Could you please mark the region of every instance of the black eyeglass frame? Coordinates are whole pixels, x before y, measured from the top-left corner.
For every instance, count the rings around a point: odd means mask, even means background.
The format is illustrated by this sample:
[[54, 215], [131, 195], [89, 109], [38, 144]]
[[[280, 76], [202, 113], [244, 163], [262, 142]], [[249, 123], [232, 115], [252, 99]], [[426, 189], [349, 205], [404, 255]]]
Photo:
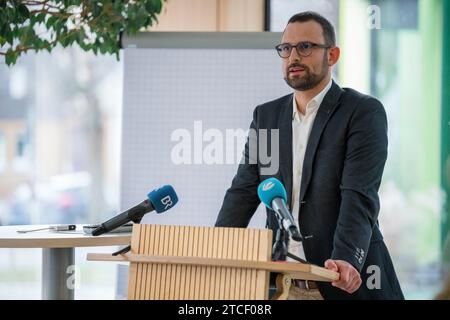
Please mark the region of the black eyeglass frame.
[[[303, 57], [307, 57], [311, 55], [313, 51], [313, 49], [318, 48], [329, 49], [333, 47], [328, 45], [323, 44], [319, 44], [308, 41], [303, 41], [296, 44], [297, 45], [292, 45], [288, 43], [283, 43], [276, 46], [275, 47], [276, 50], [278, 54], [281, 58], [289, 58], [292, 53], [292, 49], [295, 47], [297, 51], [297, 54]], [[281, 46], [289, 46], [289, 55], [285, 56], [281, 55], [282, 50]], [[309, 50], [309, 53], [305, 54], [303, 53], [302, 55], [301, 50]], [[311, 46], [308, 48], [301, 48], [301, 46], [305, 44]]]

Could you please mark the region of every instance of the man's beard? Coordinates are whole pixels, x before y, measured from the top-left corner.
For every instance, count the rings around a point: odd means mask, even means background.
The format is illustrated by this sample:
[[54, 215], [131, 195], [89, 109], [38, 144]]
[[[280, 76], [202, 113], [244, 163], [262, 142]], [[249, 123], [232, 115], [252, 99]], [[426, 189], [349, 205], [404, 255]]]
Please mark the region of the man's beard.
[[[295, 90], [300, 91], [304, 91], [309, 90], [317, 86], [326, 76], [328, 72], [328, 67], [327, 56], [325, 53], [324, 56], [321, 73], [319, 74], [312, 74], [309, 68], [305, 65], [295, 63], [289, 66], [286, 71], [287, 75], [284, 79], [289, 86]], [[289, 78], [289, 68], [296, 67], [303, 68], [305, 71], [305, 75], [303, 76], [293, 78]]]

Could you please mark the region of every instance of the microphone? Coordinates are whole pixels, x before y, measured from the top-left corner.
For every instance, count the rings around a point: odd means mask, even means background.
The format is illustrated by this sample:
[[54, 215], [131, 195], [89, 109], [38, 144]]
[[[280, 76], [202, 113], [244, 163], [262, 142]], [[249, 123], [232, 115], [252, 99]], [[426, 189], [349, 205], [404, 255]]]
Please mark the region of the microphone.
[[281, 222], [285, 230], [288, 230], [293, 240], [300, 242], [303, 238], [300, 233], [300, 232], [295, 223], [293, 218], [286, 205], [287, 199], [286, 191], [283, 185], [278, 179], [274, 178], [269, 178], [260, 183], [258, 187], [258, 195], [261, 201], [270, 209], [274, 211], [277, 215], [278, 220]]
[[148, 194], [146, 199], [137, 205], [112, 218], [105, 222], [95, 229], [93, 230], [92, 235], [97, 236], [113, 230], [122, 225], [131, 221], [138, 223], [146, 213], [150, 212], [155, 210], [157, 214], [162, 213], [171, 208], [178, 202], [178, 198], [172, 186], [166, 185], [158, 189], [153, 190]]

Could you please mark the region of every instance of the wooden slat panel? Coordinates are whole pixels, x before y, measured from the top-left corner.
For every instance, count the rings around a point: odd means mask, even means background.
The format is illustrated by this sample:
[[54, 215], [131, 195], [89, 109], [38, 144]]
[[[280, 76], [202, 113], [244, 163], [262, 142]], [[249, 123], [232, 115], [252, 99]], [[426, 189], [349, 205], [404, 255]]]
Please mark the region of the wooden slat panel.
[[[147, 286], [149, 290], [148, 291], [147, 299], [151, 299], [151, 300], [155, 299], [156, 283], [156, 276], [157, 278], [156, 271], [157, 265], [152, 263], [150, 263], [148, 269], [148, 279], [147, 277], [148, 284]], [[155, 254], [157, 246], [158, 233], [159, 231], [156, 225], [149, 225], [147, 231], [148, 229], [148, 231], [146, 235], [149, 239], [150, 237], [151, 242], [149, 250], [150, 254]]]
[[[170, 265], [166, 268], [168, 268], [168, 273], [166, 281], [165, 291], [164, 295], [164, 299], [167, 300], [171, 299], [171, 293], [174, 289], [173, 285], [175, 284], [175, 277], [176, 265]], [[167, 251], [167, 255], [172, 256], [174, 255], [175, 251], [174, 252], [175, 240], [175, 226], [170, 226], [169, 229], [169, 246]]]
[[[229, 231], [228, 228], [223, 232], [223, 240], [224, 238], [223, 247], [223, 253], [222, 258], [230, 258], [231, 254], [232, 247], [231, 240], [231, 236], [230, 229]], [[224, 284], [223, 299], [228, 300], [230, 299], [230, 276], [231, 278], [230, 272], [230, 268], [223, 268], [224, 270]]]
[[[156, 266], [153, 264], [148, 264], [147, 269], [146, 287], [145, 298], [143, 299], [154, 299], [154, 291], [152, 291], [152, 285], [154, 281], [154, 280], [151, 279], [154, 277], [154, 270]], [[145, 228], [146, 237], [149, 241], [149, 244], [147, 254], [152, 254], [154, 253], [155, 243], [155, 226], [153, 225], [147, 225]]]
[[[260, 297], [260, 293], [259, 291], [264, 289], [264, 284], [261, 283], [262, 280], [261, 279], [265, 276], [265, 272], [263, 271], [257, 271], [256, 274], [256, 282], [255, 299], [263, 299], [261, 298]], [[259, 230], [256, 231], [258, 240], [258, 245], [256, 254], [257, 256], [257, 260], [260, 261], [261, 259], [261, 247], [263, 240], [261, 237]]]
[[[236, 289], [237, 294], [235, 298], [239, 300], [244, 299], [245, 299], [245, 290], [246, 274], [246, 270], [244, 269], [239, 269], [237, 270], [238, 278], [236, 285]], [[245, 237], [245, 229], [237, 229], [238, 247], [237, 253], [234, 258], [238, 260], [243, 260], [243, 254], [244, 250], [247, 251], [247, 243]]]
[[[192, 266], [191, 269], [190, 294], [189, 299], [195, 299], [196, 292], [195, 291], [196, 287], [196, 283], [198, 279], [197, 268], [197, 266]], [[197, 240], [198, 235], [198, 231], [199, 227], [192, 227], [192, 251], [191, 256], [198, 257], [198, 238]]]
[[[181, 288], [181, 271], [182, 267], [181, 266], [177, 266], [176, 268], [175, 281], [173, 288], [174, 288], [173, 297], [173, 299], [177, 300], [181, 299], [181, 294], [180, 296]], [[178, 256], [182, 256], [183, 243], [184, 239], [184, 233], [182, 228], [178, 227], [177, 228], [177, 233], [176, 231], [178, 241], [175, 245], [176, 250], [174, 250], [174, 255]]]
[[[171, 270], [170, 279], [168, 289], [168, 298], [166, 299], [172, 300], [174, 299], [175, 289], [179, 289], [175, 287], [176, 282], [175, 281], [176, 277], [177, 267], [176, 265], [172, 265]], [[169, 248], [169, 254], [172, 255], [176, 255], [177, 253], [178, 241], [178, 228], [174, 226], [171, 226], [171, 236], [172, 240], [171, 245]]]
[[[195, 299], [195, 290], [197, 278], [197, 266], [192, 266], [191, 269], [190, 293], [189, 299]], [[196, 239], [198, 231], [198, 227], [192, 227], [192, 238], [193, 236], [192, 243], [192, 251], [191, 256], [195, 256], [197, 255], [198, 243], [198, 239]]]
[[[156, 266], [155, 264], [151, 263], [149, 263], [147, 267], [146, 286], [145, 294], [145, 298], [146, 300], [150, 299], [154, 299], [154, 270]], [[143, 225], [141, 231], [141, 232], [145, 232], [145, 236], [149, 241], [148, 251], [145, 251], [149, 254], [154, 254], [155, 242], [155, 226], [153, 225]], [[153, 285], [153, 290], [152, 288]]]
[[[221, 282], [220, 284], [221, 274], [221, 268], [219, 267], [215, 267], [214, 278], [215, 281], [214, 290], [211, 294], [211, 299], [217, 300], [219, 299]], [[214, 245], [212, 249], [213, 253], [213, 258], [217, 258], [221, 256], [221, 252], [219, 252], [221, 248], [221, 243], [222, 243], [220, 238], [221, 234], [221, 228], [218, 229], [213, 231], [214, 241]]]
[[[204, 281], [206, 274], [206, 269], [203, 267], [197, 267], [197, 279], [195, 287], [195, 294], [194, 299], [198, 300], [200, 299], [204, 300], [203, 293], [204, 292], [201, 292], [202, 285]], [[204, 250], [204, 246], [206, 246], [205, 240], [205, 228], [198, 228], [198, 240], [197, 256], [200, 257], [205, 257]]]
[[[261, 230], [261, 236], [264, 240], [262, 251], [263, 252], [263, 256], [261, 261], [271, 261], [272, 255], [272, 230], [268, 229], [270, 230]], [[263, 294], [264, 294], [262, 299], [266, 299], [265, 300], [269, 299], [270, 279], [270, 272], [266, 271], [265, 290], [264, 288]]]
[[[251, 240], [252, 238], [251, 247], [251, 253], [250, 260], [255, 261], [257, 260], [258, 256], [258, 250], [259, 242], [257, 238], [257, 231], [255, 230], [251, 230]], [[251, 275], [250, 284], [250, 299], [256, 299], [256, 285], [257, 271], [252, 271]]]
[[[167, 265], [165, 264], [160, 266], [162, 267], [161, 268], [159, 274], [160, 283], [159, 287], [159, 291], [158, 293], [159, 299], [164, 299], [164, 295], [165, 285], [167, 273]], [[166, 225], [162, 225], [160, 226], [161, 230], [161, 234], [162, 234], [160, 246], [160, 254], [164, 256], [165, 255], [167, 255], [167, 251], [166, 247], [168, 244], [167, 238], [168, 234], [167, 231], [167, 227]]]
[[[196, 292], [196, 288], [198, 280], [198, 269], [197, 265], [192, 267], [191, 276], [191, 284], [190, 282], [191, 290], [191, 294], [189, 298], [190, 299], [199, 299], [195, 297], [198, 295], [197, 294]], [[198, 231], [199, 227], [193, 227], [193, 237], [192, 252], [192, 256], [197, 257], [198, 257], [198, 241], [199, 243], [198, 235]]]
[[[131, 263], [129, 268], [128, 285], [128, 299], [136, 299], [137, 272], [138, 266], [136, 263]], [[131, 240], [131, 250], [129, 250], [133, 253], [138, 253], [139, 242], [140, 238], [140, 226], [136, 225], [134, 225]]]
[[[193, 291], [191, 286], [192, 280], [192, 267], [187, 265], [186, 270], [186, 292], [184, 296], [184, 299], [190, 299], [191, 296]], [[192, 257], [193, 237], [193, 231], [194, 227], [188, 227], [188, 232], [187, 230], [188, 236], [188, 250], [186, 254], [188, 257]]]
[[[224, 268], [218, 268], [219, 270], [218, 281], [219, 285], [218, 287], [218, 291], [214, 298], [217, 299], [223, 300], [224, 298], [225, 289], [226, 273], [226, 269]], [[220, 258], [224, 257], [226, 251], [226, 245], [224, 244], [225, 230], [224, 228], [219, 228], [218, 231], [218, 242], [217, 253], [218, 251], [217, 257]]]
[[[149, 268], [149, 264], [142, 264], [142, 280], [141, 289], [140, 291], [139, 300], [145, 300], [146, 298], [146, 293], [149, 285], [148, 276], [150, 273]], [[144, 234], [143, 239], [142, 248], [141, 252], [145, 255], [149, 254], [150, 239], [148, 238], [148, 234], [149, 226], [147, 225], [143, 225], [143, 228], [141, 232]]]
[[[192, 289], [191, 285], [192, 279], [192, 267], [187, 265], [186, 270], [186, 290], [183, 299], [189, 299], [192, 295]], [[192, 252], [193, 232], [193, 227], [188, 227], [188, 232], [187, 230], [188, 238], [188, 250], [186, 254], [188, 257], [192, 257]]]
[[[227, 258], [234, 259], [238, 258], [237, 257], [237, 251], [239, 244], [237, 234], [237, 230], [238, 229], [234, 228], [229, 230], [228, 234], [229, 234], [231, 238], [229, 242], [230, 245], [228, 247], [228, 254]], [[229, 288], [228, 297], [227, 299], [231, 299], [235, 300], [237, 295], [236, 288], [237, 274], [236, 276], [237, 271], [238, 270], [234, 268], [230, 270]]]
[[[182, 284], [183, 288], [182, 292], [181, 299], [186, 299], [189, 294], [189, 293], [190, 271], [188, 266], [183, 266], [182, 270], [183, 278], [184, 279]], [[182, 256], [188, 256], [189, 253], [190, 229], [189, 227], [183, 227], [183, 232], [185, 235], [184, 244], [183, 249]]]
[[[263, 230], [258, 230], [259, 245], [258, 248], [258, 261], [267, 261], [271, 258], [270, 255], [271, 251], [270, 249], [271, 239], [269, 239], [269, 234]], [[256, 299], [260, 300], [264, 299], [268, 299], [269, 282], [269, 278], [270, 272], [265, 271], [261, 270], [262, 271], [257, 271], [257, 282], [256, 295]]]
[[[144, 284], [143, 285], [143, 293], [140, 299], [144, 299], [145, 300], [150, 299], [152, 280], [151, 281], [152, 269], [152, 263], [147, 263], [147, 265], [142, 267], [143, 272], [142, 273], [146, 275], [143, 280]], [[144, 232], [146, 241], [148, 243], [143, 249], [144, 254], [149, 255], [152, 253], [152, 249], [154, 245], [154, 234], [152, 231], [153, 226], [149, 225], [142, 226], [142, 232]]]
[[[138, 269], [137, 273], [138, 275], [137, 279], [136, 294], [136, 299], [141, 299], [141, 293], [143, 285], [143, 283], [145, 280], [143, 277], [143, 270], [146, 265], [139, 263], [138, 265]], [[142, 225], [141, 228], [140, 238], [139, 242], [138, 251], [139, 255], [145, 253], [143, 252], [145, 241], [145, 230]]]
[[[207, 282], [208, 284], [208, 289], [209, 287], [209, 282], [211, 274], [211, 273], [207, 271], [212, 268], [201, 267], [202, 278], [200, 280], [200, 287], [197, 289], [201, 292], [200, 293], [199, 299], [204, 300], [208, 299], [209, 293], [209, 289], [208, 291], [205, 285]], [[208, 256], [208, 251], [209, 235], [208, 230], [210, 229], [201, 228], [200, 231], [200, 237], [203, 239], [201, 252], [202, 256], [203, 257], [207, 258]]]
[[[160, 299], [167, 299], [166, 296], [166, 288], [167, 288], [166, 284], [169, 284], [170, 277], [169, 270], [170, 264], [164, 264], [166, 265], [162, 265], [161, 272], [160, 296]], [[162, 245], [161, 249], [162, 251], [162, 255], [167, 256], [169, 251], [170, 235], [170, 226], [166, 225], [162, 225], [162, 235], [163, 233], [162, 241]]]
[[[150, 264], [150, 269], [149, 267], [150, 273], [148, 279], [149, 283], [149, 287], [150, 289], [148, 298], [152, 300], [156, 299], [156, 289], [157, 269], [157, 265], [155, 264]], [[159, 230], [158, 226], [154, 225], [150, 225], [149, 230], [149, 234], [146, 236], [151, 238], [152, 240], [151, 248], [150, 252], [154, 255], [157, 251], [159, 234]]]
[[[209, 269], [210, 276], [209, 277], [209, 285], [206, 285], [205, 291], [207, 291], [207, 299], [214, 299], [214, 297], [215, 289], [217, 285], [216, 277], [217, 271], [217, 269], [218, 268], [214, 267]], [[208, 229], [209, 240], [208, 245], [208, 257], [212, 257], [211, 258], [215, 257], [216, 253], [216, 243], [217, 239], [216, 237], [217, 231], [212, 229]]]
[[[251, 259], [253, 254], [253, 240], [254, 242], [253, 232], [248, 232], [246, 233], [247, 243], [247, 252], [244, 252], [244, 257], [247, 259]], [[245, 287], [245, 299], [251, 299], [252, 289], [251, 290], [252, 279], [252, 275], [255, 271], [251, 270], [247, 270], [246, 280]]]
[[[179, 299], [185, 299], [186, 284], [186, 280], [187, 268], [183, 266], [180, 269], [180, 273], [181, 277], [180, 282], [180, 294]], [[182, 243], [182, 247], [181, 256], [186, 256], [188, 251], [188, 235], [187, 230], [185, 227], [181, 227]]]
[[[168, 298], [169, 292], [168, 287], [170, 284], [170, 280], [171, 264], [166, 264], [168, 265], [163, 265], [162, 271], [161, 284], [161, 290], [160, 299], [167, 300]], [[173, 237], [171, 237], [170, 228], [170, 226], [166, 225], [163, 226], [164, 242], [163, 251], [163, 255], [166, 256], [170, 255], [169, 253], [169, 249], [171, 241], [173, 241]]]

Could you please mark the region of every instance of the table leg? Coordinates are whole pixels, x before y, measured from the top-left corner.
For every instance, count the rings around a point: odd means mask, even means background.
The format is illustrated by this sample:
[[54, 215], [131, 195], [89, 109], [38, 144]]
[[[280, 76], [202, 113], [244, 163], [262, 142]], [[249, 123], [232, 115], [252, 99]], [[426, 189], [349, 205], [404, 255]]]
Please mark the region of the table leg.
[[71, 281], [67, 278], [74, 275], [68, 272], [68, 267], [74, 265], [74, 248], [43, 248], [42, 277], [42, 298], [46, 300], [74, 300], [74, 289], [71, 285]]

